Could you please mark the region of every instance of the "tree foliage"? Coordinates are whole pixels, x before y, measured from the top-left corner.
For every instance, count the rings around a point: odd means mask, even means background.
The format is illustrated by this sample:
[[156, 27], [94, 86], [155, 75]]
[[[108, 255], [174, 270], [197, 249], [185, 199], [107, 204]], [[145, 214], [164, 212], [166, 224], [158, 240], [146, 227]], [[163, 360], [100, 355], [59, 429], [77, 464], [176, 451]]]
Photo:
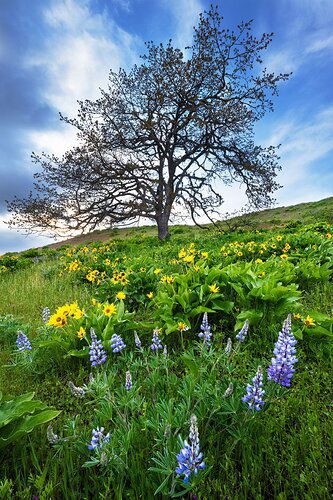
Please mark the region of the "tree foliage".
[[80, 101], [76, 118], [60, 116], [62, 120], [77, 129], [77, 146], [66, 152], [61, 158], [46, 154], [32, 156], [39, 168], [36, 178], [35, 192], [25, 199], [16, 198], [8, 205], [12, 214], [11, 225], [34, 231], [69, 232], [80, 229], [86, 231], [105, 225], [132, 224], [141, 216], [157, 223], [160, 239], [168, 236], [168, 223], [172, 213], [186, 210], [195, 221], [202, 213], [211, 219], [223, 201], [217, 184], [244, 183], [250, 203], [257, 208], [267, 206], [277, 185], [274, 179], [279, 168], [276, 150], [273, 146], [265, 148], [254, 143], [253, 125], [268, 111], [273, 109], [272, 97], [277, 93], [277, 82], [288, 79], [288, 74], [275, 75], [262, 68], [262, 53], [272, 41], [272, 33], [257, 37], [252, 34], [252, 21], [241, 23], [234, 32], [222, 27], [223, 18], [214, 7], [200, 16], [198, 24], [194, 29], [192, 45], [184, 53], [169, 42], [166, 46], [147, 42], [147, 51], [140, 64], [127, 71], [110, 72], [108, 90], [102, 90], [100, 99]]

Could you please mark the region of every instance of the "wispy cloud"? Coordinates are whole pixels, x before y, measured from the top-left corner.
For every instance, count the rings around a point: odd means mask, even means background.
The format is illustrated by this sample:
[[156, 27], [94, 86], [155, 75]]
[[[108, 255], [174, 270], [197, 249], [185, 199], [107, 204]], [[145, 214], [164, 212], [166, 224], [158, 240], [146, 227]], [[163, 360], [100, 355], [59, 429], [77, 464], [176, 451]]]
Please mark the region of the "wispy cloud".
[[164, 0], [165, 4], [172, 14], [174, 18], [175, 26], [175, 34], [173, 38], [176, 45], [182, 49], [191, 44], [193, 33], [193, 28], [197, 23], [199, 14], [205, 10], [201, 0]]

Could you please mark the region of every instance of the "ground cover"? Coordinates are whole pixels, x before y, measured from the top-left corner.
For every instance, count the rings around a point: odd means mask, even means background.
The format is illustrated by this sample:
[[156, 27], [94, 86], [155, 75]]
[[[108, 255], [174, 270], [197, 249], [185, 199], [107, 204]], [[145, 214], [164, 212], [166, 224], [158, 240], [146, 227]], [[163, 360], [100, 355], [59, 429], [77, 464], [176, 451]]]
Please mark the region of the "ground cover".
[[1, 498], [152, 498], [182, 497], [187, 498], [330, 498], [333, 490], [330, 472], [332, 397], [331, 383], [333, 324], [332, 309], [333, 227], [327, 222], [230, 233], [215, 231], [175, 231], [170, 240], [162, 242], [151, 236], [139, 235], [48, 251], [13, 259], [18, 263], [2, 272], [0, 278], [0, 340], [1, 346], [0, 391], [4, 394], [0, 409], [8, 416], [0, 424]]

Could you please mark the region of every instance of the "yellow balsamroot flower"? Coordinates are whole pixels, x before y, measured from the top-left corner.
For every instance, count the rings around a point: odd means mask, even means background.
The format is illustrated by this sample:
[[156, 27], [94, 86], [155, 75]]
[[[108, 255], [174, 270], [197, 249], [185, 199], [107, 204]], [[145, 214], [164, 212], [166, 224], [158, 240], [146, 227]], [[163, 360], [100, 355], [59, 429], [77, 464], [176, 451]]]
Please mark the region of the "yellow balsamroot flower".
[[211, 292], [212, 293], [218, 293], [220, 290], [220, 288], [215, 284], [211, 285], [209, 285], [209, 289]]
[[276, 244], [272, 243], [274, 244], [271, 244], [271, 248], [276, 249], [277, 248]]
[[288, 259], [288, 255], [287, 254], [284, 254], [280, 255], [280, 258], [283, 260], [287, 260]]
[[180, 258], [184, 258], [187, 254], [184, 248], [183, 248], [179, 251], [178, 256]]
[[265, 271], [261, 271], [258, 275], [258, 277], [264, 277], [266, 275]]
[[189, 263], [193, 262], [194, 260], [194, 255], [190, 255], [183, 258], [184, 262]]
[[152, 299], [154, 295], [152, 291], [148, 293], [147, 292], [147, 297], [150, 299]]
[[122, 291], [121, 291], [117, 293], [116, 298], [119, 299], [124, 299], [126, 298], [126, 294]]
[[301, 314], [298, 313], [293, 315], [293, 319], [298, 320], [302, 319], [301, 318]]
[[260, 259], [256, 259], [255, 263], [256, 262], [258, 264], [260, 264], [264, 262]]
[[7, 270], [9, 269], [5, 266], [4, 265], [0, 266], [0, 273], [3, 272], [9, 271]]
[[115, 314], [117, 309], [114, 303], [109, 304], [107, 303], [105, 304], [103, 309], [104, 315], [109, 317], [114, 314]]
[[111, 262], [109, 259], [105, 259], [104, 263], [106, 266], [110, 266]]
[[77, 335], [79, 339], [83, 339], [86, 335], [86, 330], [81, 326], [78, 332], [77, 331]]
[[181, 331], [182, 332], [187, 330], [190, 328], [183, 322], [179, 322], [177, 326], [177, 330]]
[[145, 272], [146, 270], [146, 268], [145, 267], [141, 267], [140, 270], [140, 272]]
[[328, 239], [331, 239], [332, 238], [332, 234], [328, 233], [326, 234], [328, 235], [326, 235]]
[[204, 258], [208, 258], [209, 255], [208, 252], [201, 252], [201, 257]]
[[313, 318], [308, 315], [303, 321], [303, 323], [307, 326], [314, 326], [315, 324], [315, 322]]
[[118, 279], [114, 277], [111, 279], [112, 284], [113, 283], [114, 284], [118, 284]]
[[172, 284], [174, 282], [174, 278], [172, 276], [168, 276], [164, 275], [161, 279], [162, 282], [166, 282], [170, 284]]
[[83, 317], [84, 313], [84, 309], [80, 310], [82, 309], [77, 308], [72, 315], [74, 319], [81, 319], [79, 318]]
[[47, 324], [47, 325], [52, 326], [59, 327], [57, 328], [62, 328], [67, 325], [67, 318], [66, 316], [61, 314], [56, 313], [52, 315], [51, 316]]
[[242, 252], [238, 252], [238, 254], [237, 255], [241, 257], [242, 255], [243, 257], [243, 253]]
[[94, 298], [92, 298], [91, 301], [92, 305], [96, 305], [97, 304], [97, 300]]
[[285, 243], [285, 247], [283, 247], [287, 250], [286, 251], [290, 249], [292, 247], [287, 243]]
[[71, 271], [75, 271], [80, 269], [80, 264], [81, 262], [77, 260], [72, 261], [69, 265], [68, 270]]
[[155, 275], [157, 275], [161, 273], [161, 269], [158, 268], [153, 271]]
[[200, 270], [200, 266], [196, 265], [194, 265], [193, 269], [197, 272], [201, 271]]
[[277, 241], [281, 241], [282, 240], [282, 236], [280, 235], [279, 234], [276, 238]]

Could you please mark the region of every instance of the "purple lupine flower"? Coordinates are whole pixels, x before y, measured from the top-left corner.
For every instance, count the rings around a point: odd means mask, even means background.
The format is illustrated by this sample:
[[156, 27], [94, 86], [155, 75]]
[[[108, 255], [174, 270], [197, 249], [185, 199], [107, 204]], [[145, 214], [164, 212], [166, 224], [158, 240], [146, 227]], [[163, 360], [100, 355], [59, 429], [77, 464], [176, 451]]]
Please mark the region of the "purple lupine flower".
[[202, 337], [204, 337], [204, 342], [206, 342], [208, 346], [211, 346], [210, 340], [211, 340], [212, 333], [211, 332], [211, 327], [209, 326], [208, 319], [208, 315], [206, 311], [203, 316], [203, 318], [201, 326], [201, 332], [197, 335], [201, 338]]
[[110, 341], [110, 346], [112, 350], [114, 353], [121, 352], [126, 346], [126, 345], [123, 341], [120, 335], [114, 334], [113, 334]]
[[249, 320], [246, 320], [242, 328], [236, 336], [236, 338], [239, 342], [243, 343], [248, 332], [249, 324]]
[[180, 451], [180, 452], [177, 456], [178, 466], [175, 470], [176, 473], [180, 475], [184, 475], [184, 483], [188, 483], [192, 472], [197, 475], [199, 470], [205, 468], [206, 466], [205, 462], [202, 459], [203, 455], [200, 451], [198, 431], [197, 423], [197, 419], [195, 415], [192, 415], [190, 422], [191, 423], [190, 428], [189, 441], [188, 443], [185, 439], [183, 444], [184, 446]]
[[134, 335], [135, 343], [137, 348], [141, 350], [142, 348], [141, 340], [140, 339], [136, 331], [135, 330]]
[[18, 349], [18, 351], [31, 350], [32, 350], [32, 348], [29, 340], [27, 336], [20, 330], [17, 334], [16, 344]]
[[273, 353], [276, 356], [271, 360], [271, 364], [268, 368], [268, 380], [272, 380], [282, 386], [290, 387], [294, 371], [295, 373], [294, 365], [298, 360], [295, 355], [296, 354], [296, 350], [295, 346], [297, 342], [291, 331], [291, 315], [288, 315], [287, 319], [285, 320], [281, 331], [279, 334]]
[[49, 308], [47, 307], [45, 307], [42, 311], [42, 319], [45, 325], [48, 321], [49, 321], [51, 313]]
[[90, 330], [90, 333], [92, 342], [90, 346], [90, 357], [91, 365], [94, 366], [100, 365], [104, 363], [106, 361], [107, 357], [106, 353], [100, 340], [99, 341], [92, 327]]
[[159, 338], [159, 333], [158, 328], [155, 328], [153, 332], [152, 344], [151, 345], [151, 350], [156, 351], [159, 349], [163, 349], [163, 347], [160, 339]]
[[126, 376], [125, 387], [127, 391], [129, 391], [131, 390], [133, 386], [132, 379], [130, 371], [128, 371], [126, 372]]
[[109, 431], [105, 436], [104, 433], [104, 427], [99, 428], [98, 426], [97, 428], [92, 430], [92, 437], [90, 445], [88, 445], [88, 450], [93, 450], [97, 448], [101, 449], [104, 445], [108, 443], [110, 439], [110, 435]]
[[231, 338], [228, 338], [227, 343], [225, 350], [225, 352], [228, 356], [229, 355], [232, 349], [232, 343]]
[[252, 380], [253, 385], [249, 384], [248, 383], [246, 388], [247, 392], [245, 396], [242, 399], [242, 401], [248, 403], [248, 408], [251, 409], [255, 408], [257, 411], [261, 410], [261, 406], [265, 404], [262, 398], [266, 391], [262, 389], [263, 381], [263, 373], [260, 365], [257, 370], [256, 374]]

